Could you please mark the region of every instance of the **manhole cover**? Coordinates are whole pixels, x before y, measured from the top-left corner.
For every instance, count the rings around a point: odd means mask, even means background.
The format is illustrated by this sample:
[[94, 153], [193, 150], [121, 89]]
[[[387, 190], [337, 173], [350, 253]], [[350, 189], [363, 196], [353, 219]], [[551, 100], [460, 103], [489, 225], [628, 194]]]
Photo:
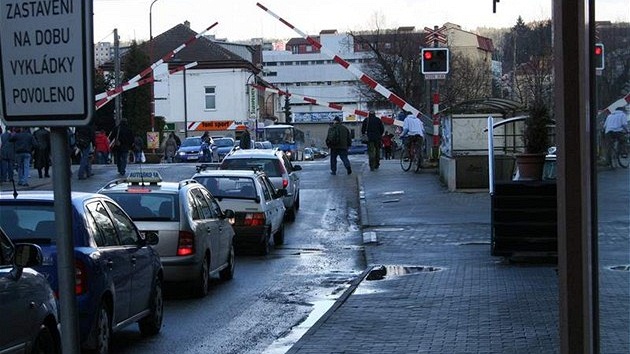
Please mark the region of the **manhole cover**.
[[610, 270], [621, 271], [626, 271], [626, 272], [630, 271], [630, 265], [616, 265], [618, 266], [613, 266], [609, 267]]
[[433, 272], [443, 270], [439, 267], [427, 266], [413, 266], [391, 265], [387, 265], [385, 266], [378, 266], [373, 268], [370, 272], [366, 278], [366, 280], [383, 280], [381, 279], [411, 274], [427, 272]]

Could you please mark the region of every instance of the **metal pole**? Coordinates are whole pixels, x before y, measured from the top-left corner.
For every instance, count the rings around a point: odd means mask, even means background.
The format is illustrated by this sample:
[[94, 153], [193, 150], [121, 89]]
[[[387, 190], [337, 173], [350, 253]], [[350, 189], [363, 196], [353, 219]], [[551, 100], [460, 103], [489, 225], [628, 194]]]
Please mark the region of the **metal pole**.
[[187, 108], [187, 91], [186, 72], [186, 68], [184, 68], [183, 73], [183, 80], [184, 106], [184, 131], [185, 137], [188, 137], [188, 129]]
[[[114, 77], [115, 83], [115, 87], [120, 87], [121, 83], [121, 76], [120, 49], [119, 38], [117, 29], [114, 29], [114, 59], [115, 73]], [[122, 117], [121, 114], [122, 113], [121, 108], [121, 101], [122, 95], [115, 96], [115, 126], [119, 125]]]
[[487, 127], [488, 135], [487, 133], [488, 141], [488, 164], [489, 172], [488, 170], [489, 182], [489, 194], [493, 195], [494, 189], [494, 149], [493, 134], [494, 136], [493, 127], [493, 118], [490, 114], [487, 119]]
[[51, 138], [52, 160], [54, 168], [53, 178], [54, 208], [56, 224], [57, 242], [57, 262], [60, 320], [64, 327], [61, 333], [62, 351], [66, 354], [79, 354], [79, 346], [78, 315], [76, 309], [74, 243], [72, 229], [72, 219], [70, 158], [67, 127], [52, 127], [51, 132]]

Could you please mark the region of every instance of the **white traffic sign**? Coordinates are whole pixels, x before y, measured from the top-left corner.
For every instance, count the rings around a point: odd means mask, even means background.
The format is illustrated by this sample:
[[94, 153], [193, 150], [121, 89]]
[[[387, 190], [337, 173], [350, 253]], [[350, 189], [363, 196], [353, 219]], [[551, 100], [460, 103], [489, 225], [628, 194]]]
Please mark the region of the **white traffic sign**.
[[8, 125], [31, 126], [69, 126], [89, 124], [94, 108], [94, 97], [92, 83], [93, 67], [92, 0], [0, 0], [0, 90], [2, 94], [1, 117]]
[[425, 73], [424, 76], [425, 80], [436, 80], [440, 79], [441, 80], [446, 79], [446, 74], [442, 73], [433, 74]]

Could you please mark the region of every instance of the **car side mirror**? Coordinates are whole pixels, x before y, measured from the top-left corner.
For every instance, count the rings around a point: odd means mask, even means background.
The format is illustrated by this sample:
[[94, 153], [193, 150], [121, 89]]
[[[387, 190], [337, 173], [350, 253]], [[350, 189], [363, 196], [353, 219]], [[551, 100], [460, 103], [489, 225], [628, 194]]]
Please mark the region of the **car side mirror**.
[[140, 234], [141, 234], [141, 238], [140, 245], [143, 246], [147, 245], [154, 246], [158, 244], [159, 243], [159, 239], [158, 232], [156, 231], [141, 231]]
[[303, 168], [299, 165], [293, 165], [293, 170], [296, 171], [301, 171], [302, 169]]
[[224, 211], [223, 209], [223, 214], [224, 218], [226, 218], [231, 219], [235, 217], [235, 212], [231, 209], [225, 209]]
[[14, 267], [10, 273], [13, 279], [17, 281], [20, 279], [23, 272], [23, 267], [33, 267], [38, 266], [42, 264], [43, 260], [42, 252], [40, 247], [34, 244], [16, 244], [13, 256], [13, 261]]
[[275, 192], [276, 198], [284, 197], [288, 195], [288, 191], [287, 190], [283, 188], [283, 189], [276, 190], [276, 194]]

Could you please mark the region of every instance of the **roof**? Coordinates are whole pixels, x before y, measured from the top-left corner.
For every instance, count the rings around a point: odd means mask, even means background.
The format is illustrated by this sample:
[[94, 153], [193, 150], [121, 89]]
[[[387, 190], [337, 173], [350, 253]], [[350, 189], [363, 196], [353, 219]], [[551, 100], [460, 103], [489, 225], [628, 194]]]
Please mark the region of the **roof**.
[[524, 107], [518, 102], [507, 99], [497, 98], [485, 98], [481, 99], [477, 99], [465, 101], [440, 111], [441, 114], [475, 113], [482, 113], [490, 112], [503, 114], [504, 116], [513, 115], [524, 110]]
[[[222, 46], [203, 36], [202, 36], [189, 44], [168, 61], [172, 65], [180, 66], [184, 63], [188, 63], [196, 61], [199, 63], [194, 69], [242, 68], [253, 71], [259, 71], [253, 63], [246, 60], [240, 56], [228, 50]], [[162, 33], [150, 40], [139, 44], [138, 48], [151, 57], [151, 62], [155, 62], [160, 58], [162, 58], [183, 44], [189, 42], [191, 38], [195, 37], [198, 33], [194, 31], [184, 24], [179, 24]], [[106, 69], [113, 66], [113, 62], [109, 62], [103, 65]]]
[[246, 170], [202, 170], [194, 175], [193, 177], [207, 176], [220, 177], [254, 177], [264, 172], [259, 171]]

